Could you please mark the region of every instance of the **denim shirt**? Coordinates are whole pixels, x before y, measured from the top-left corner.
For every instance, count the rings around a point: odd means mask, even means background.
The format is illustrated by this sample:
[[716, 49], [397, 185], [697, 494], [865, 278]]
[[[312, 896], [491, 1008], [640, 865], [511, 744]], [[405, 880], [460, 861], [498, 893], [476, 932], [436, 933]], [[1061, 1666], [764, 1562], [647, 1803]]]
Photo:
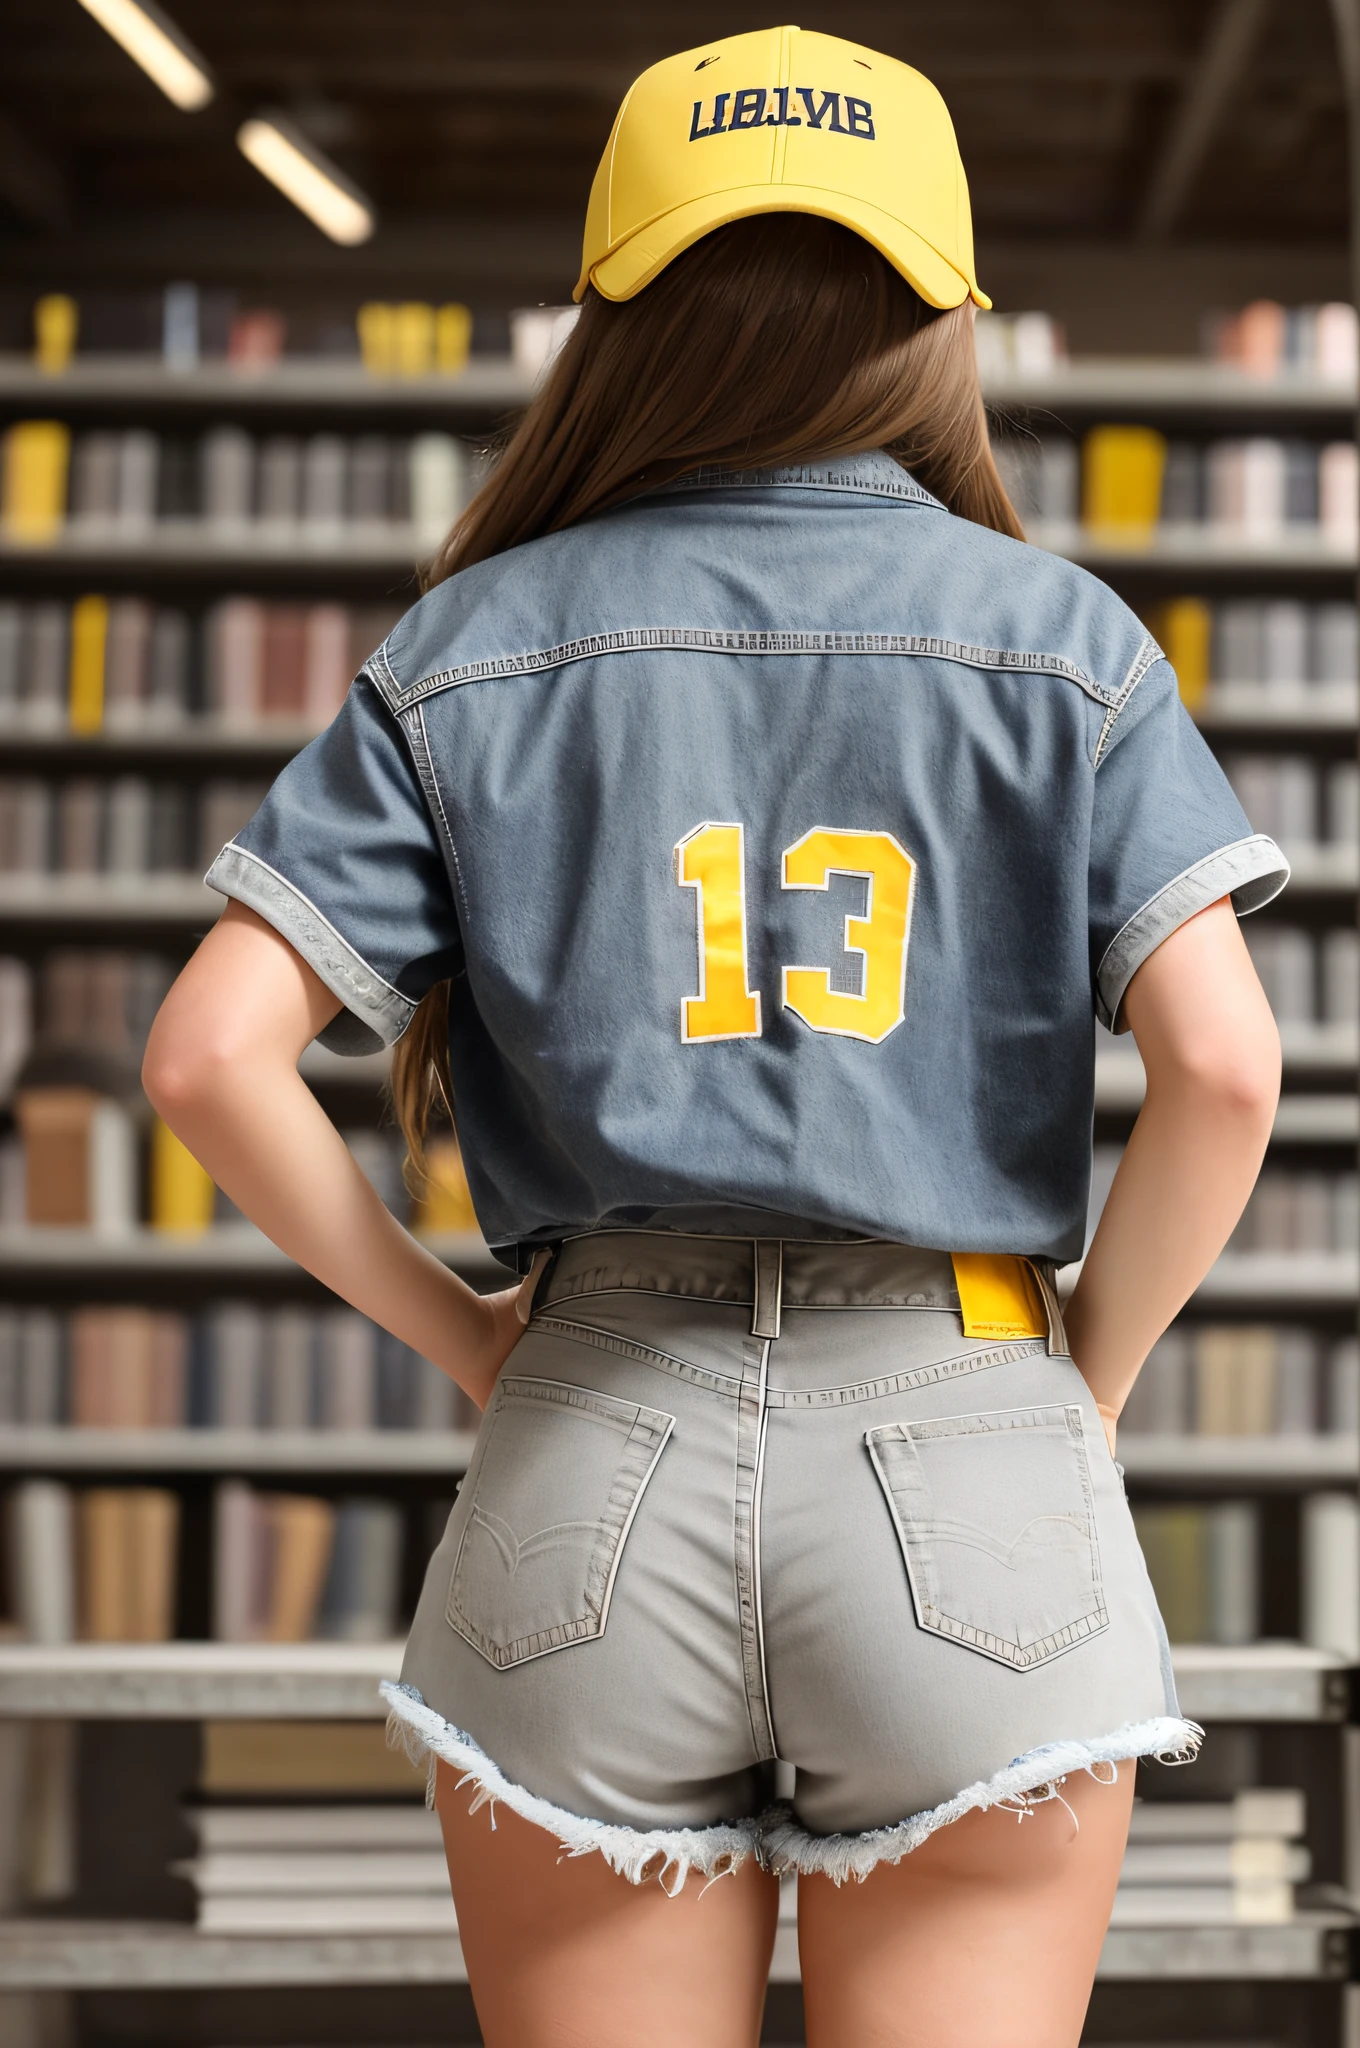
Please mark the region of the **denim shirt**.
[[355, 1054], [398, 1040], [431, 985], [450, 978], [450, 1056], [460, 1137], [479, 1223], [492, 1246], [527, 1245], [602, 1226], [723, 1229], [763, 1234], [866, 1234], [931, 1247], [1069, 1259], [1081, 1252], [1090, 1169], [1095, 1016], [1119, 1030], [1124, 992], [1137, 967], [1181, 923], [1224, 895], [1244, 914], [1284, 887], [1287, 863], [1250, 825], [1179, 699], [1174, 673], [1138, 619], [1105, 585], [1066, 561], [953, 516], [888, 455], [873, 453], [766, 472], [705, 472], [463, 570], [416, 603], [365, 666], [333, 724], [283, 770], [253, 821], [217, 856], [207, 880], [269, 920], [345, 1005], [322, 1042]]

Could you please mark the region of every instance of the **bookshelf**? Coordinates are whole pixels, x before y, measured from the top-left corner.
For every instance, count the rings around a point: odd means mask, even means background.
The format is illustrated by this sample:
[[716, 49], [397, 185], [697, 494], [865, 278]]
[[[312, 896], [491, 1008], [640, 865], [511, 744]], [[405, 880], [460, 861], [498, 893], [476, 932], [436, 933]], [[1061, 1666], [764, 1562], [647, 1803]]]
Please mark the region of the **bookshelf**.
[[[1346, 1654], [1292, 1640], [1300, 1615], [1279, 1592], [1310, 1497], [1353, 1494], [1360, 1475], [1360, 1431], [1320, 1427], [1310, 1434], [1125, 1432], [1119, 1448], [1133, 1502], [1253, 1500], [1279, 1555], [1264, 1618], [1275, 1640], [1173, 1646], [1183, 1710], [1282, 1771], [1308, 1778], [1310, 1813], [1343, 1769], [1353, 1804], [1353, 1676]], [[39, 417], [67, 420], [74, 433], [146, 430], [184, 447], [226, 424], [262, 448], [267, 437], [453, 435], [473, 450], [526, 402], [532, 381], [510, 362], [475, 360], [457, 377], [376, 378], [351, 362], [285, 362], [248, 370], [214, 363], [175, 373], [140, 358], [77, 361], [58, 377], [0, 357], [0, 422]], [[36, 545], [0, 538], [0, 599], [69, 604], [91, 590], [184, 612], [195, 633], [225, 599], [404, 607], [430, 531], [411, 518], [211, 521], [179, 511], [141, 523], [84, 517]], [[401, 1504], [414, 1555], [425, 1535], [422, 1513], [451, 1494], [473, 1443], [462, 1429], [201, 1427], [105, 1428], [0, 1423], [0, 1493], [28, 1480], [170, 1489], [185, 1502], [186, 1571], [206, 1582], [204, 1504], [223, 1481], [303, 1494], [357, 1491]], [[0, 1723], [66, 1717], [87, 1724], [376, 1719], [376, 1682], [399, 1666], [397, 1643], [0, 1643]], [[70, 1917], [0, 1920], [0, 1991], [462, 1983], [462, 1955], [451, 1937], [214, 1937], [166, 1920], [91, 1921], [75, 1901]], [[1215, 364], [1109, 361], [989, 376], [986, 395], [1002, 426], [1075, 441], [1101, 421], [1145, 422], [1201, 446], [1248, 434], [1326, 445], [1352, 434], [1356, 389], [1300, 375], [1261, 380]], [[0, 1227], [0, 1305], [134, 1303], [185, 1310], [212, 1302], [319, 1304], [323, 1291], [248, 1225], [219, 1223], [198, 1237], [31, 1226]], [[1142, 612], [1187, 593], [1219, 606], [1274, 598], [1335, 607], [1353, 595], [1357, 547], [1315, 523], [1259, 535], [1180, 521], [1129, 542], [1052, 520], [1030, 522], [1032, 538], [1105, 577]], [[177, 715], [73, 734], [60, 718], [0, 724], [5, 776], [60, 782], [267, 780], [316, 731], [315, 718], [226, 716], [197, 699]], [[191, 867], [153, 874], [0, 873], [0, 951], [35, 963], [55, 947], [139, 948], [180, 960], [223, 906]], [[1349, 1970], [1351, 1916], [1305, 1904], [1290, 1924], [1111, 1929], [1099, 1972], [1107, 1980], [1253, 1979], [1285, 1985], [1339, 1982]], [[1183, 1327], [1287, 1324], [1333, 1347], [1354, 1331], [1360, 1300], [1360, 1247], [1229, 1249], [1188, 1307]], [[1360, 688], [1352, 675], [1307, 681], [1215, 676], [1195, 714], [1221, 757], [1305, 755], [1320, 780], [1356, 753]], [[1272, 1161], [1311, 1177], [1352, 1171], [1359, 1130], [1360, 1021], [1320, 1012], [1283, 1018], [1286, 1084], [1272, 1139]], [[1289, 845], [1294, 880], [1265, 918], [1307, 932], [1313, 947], [1356, 920], [1360, 845], [1322, 829]], [[374, 1127], [386, 1056], [346, 1062], [311, 1047], [300, 1069], [343, 1126]], [[1101, 1042], [1096, 1069], [1096, 1139], [1122, 1143], [1143, 1098], [1142, 1067], [1129, 1040]], [[429, 1240], [454, 1270], [484, 1289], [508, 1278], [475, 1234]], [[1326, 1876], [1360, 1878], [1354, 1817]], [[797, 1979], [792, 1928], [780, 1927], [773, 1980]]]

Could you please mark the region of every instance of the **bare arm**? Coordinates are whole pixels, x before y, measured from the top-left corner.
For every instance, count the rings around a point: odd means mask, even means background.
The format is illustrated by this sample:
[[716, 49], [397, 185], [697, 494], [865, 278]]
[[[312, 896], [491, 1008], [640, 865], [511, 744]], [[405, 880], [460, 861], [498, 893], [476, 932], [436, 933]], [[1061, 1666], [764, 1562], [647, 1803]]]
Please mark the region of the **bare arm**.
[[1147, 1073], [1147, 1092], [1065, 1317], [1074, 1357], [1102, 1409], [1109, 1435], [1146, 1354], [1199, 1284], [1231, 1234], [1252, 1189], [1268, 1142], [1279, 1094], [1280, 1052], [1277, 1029], [1229, 903], [1225, 899], [1186, 922], [1149, 956], [1131, 980], [1124, 1006]]
[[296, 1068], [302, 1050], [342, 1006], [288, 943], [252, 911], [232, 901], [168, 994], [150, 1035], [143, 1070], [145, 1090], [158, 1112], [243, 1212], [279, 1246], [333, 1291], [449, 1373], [480, 1407], [485, 1404], [500, 1366], [521, 1333], [513, 1291], [480, 1298], [417, 1242], [387, 1211]]

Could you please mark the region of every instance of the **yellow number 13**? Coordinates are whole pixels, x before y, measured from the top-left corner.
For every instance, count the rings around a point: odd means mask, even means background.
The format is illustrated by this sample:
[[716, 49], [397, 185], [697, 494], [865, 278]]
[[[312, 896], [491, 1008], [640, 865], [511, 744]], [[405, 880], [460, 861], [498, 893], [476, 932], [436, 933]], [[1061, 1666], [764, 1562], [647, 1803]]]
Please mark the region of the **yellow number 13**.
[[[783, 968], [782, 1004], [815, 1031], [880, 1044], [904, 1019], [906, 962], [916, 865], [891, 833], [816, 828], [783, 852], [781, 882], [785, 890], [827, 890], [832, 873], [862, 878], [868, 887], [865, 915], [845, 920], [845, 949], [862, 961], [860, 993], [832, 990], [827, 967], [791, 966]], [[743, 830], [740, 825], [705, 823], [687, 834], [675, 847], [676, 882], [697, 892], [699, 993], [681, 1004], [681, 1038], [686, 1042], [761, 1036], [761, 997], [748, 987]]]

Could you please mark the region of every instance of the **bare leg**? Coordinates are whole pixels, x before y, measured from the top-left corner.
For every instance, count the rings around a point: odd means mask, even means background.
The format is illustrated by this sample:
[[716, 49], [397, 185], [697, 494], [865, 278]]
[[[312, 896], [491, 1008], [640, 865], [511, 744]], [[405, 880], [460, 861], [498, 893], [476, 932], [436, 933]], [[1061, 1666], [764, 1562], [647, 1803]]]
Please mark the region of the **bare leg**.
[[685, 2048], [753, 2048], [758, 2040], [778, 1908], [778, 1884], [751, 1862], [712, 1883], [693, 1875], [674, 1899], [654, 1880], [636, 1886], [614, 1873], [599, 1855], [566, 1858], [554, 1837], [500, 1806], [492, 1829], [489, 1807], [469, 1814], [470, 1790], [456, 1791], [456, 1773], [439, 1764], [436, 1797], [470, 1983], [487, 2048]]
[[1135, 1767], [1124, 1763], [1116, 1786], [1076, 1773], [1060, 1788], [1067, 1807], [1054, 1800], [1035, 1807], [1023, 1818], [999, 1809], [971, 1813], [940, 1831], [896, 1866], [882, 1865], [864, 1881], [836, 1888], [828, 1878], [799, 1878], [799, 1936], [809, 2048], [1076, 2048], [1119, 1873], [1132, 1801]]

